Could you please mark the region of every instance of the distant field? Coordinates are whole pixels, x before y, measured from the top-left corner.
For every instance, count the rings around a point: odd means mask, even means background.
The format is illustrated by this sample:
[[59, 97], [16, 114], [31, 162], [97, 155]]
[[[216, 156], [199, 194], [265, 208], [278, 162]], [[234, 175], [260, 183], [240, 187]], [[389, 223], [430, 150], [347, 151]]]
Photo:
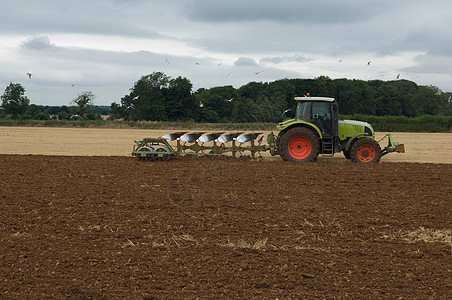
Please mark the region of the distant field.
[[[28, 127], [0, 127], [0, 154], [21, 154], [75, 156], [130, 156], [134, 141], [149, 137], [157, 137], [176, 130], [169, 130], [165, 131], [157, 130], [131, 129], [73, 128]], [[397, 133], [392, 133], [394, 140], [405, 144], [406, 153], [402, 154], [396, 153], [390, 154], [382, 158], [382, 162], [408, 162], [431, 163], [452, 163], [452, 133]], [[344, 159], [343, 154], [338, 154], [332, 159]], [[381, 138], [387, 133], [377, 132], [377, 139]], [[385, 140], [380, 145], [384, 146]]]

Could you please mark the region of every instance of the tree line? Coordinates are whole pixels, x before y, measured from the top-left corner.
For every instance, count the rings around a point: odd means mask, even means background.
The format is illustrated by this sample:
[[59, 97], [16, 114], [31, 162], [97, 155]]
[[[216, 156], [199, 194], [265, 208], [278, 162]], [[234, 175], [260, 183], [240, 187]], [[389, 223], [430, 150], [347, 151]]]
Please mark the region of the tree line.
[[25, 89], [21, 84], [15, 83], [11, 83], [6, 88], [4, 93], [1, 97], [0, 118], [18, 119], [25, 120], [31, 119], [36, 120], [47, 120], [51, 119], [64, 120], [68, 120], [72, 119], [77, 120], [81, 119], [92, 120], [101, 119], [100, 115], [111, 114], [111, 107], [102, 107], [93, 105], [92, 101], [95, 97], [92, 92], [86, 91], [78, 95], [78, 97], [71, 101], [72, 105], [68, 106], [64, 105], [60, 106], [54, 106], [30, 104], [30, 100], [25, 95]]
[[172, 121], [188, 121], [216, 123], [232, 122], [236, 123], [251, 122], [277, 122], [288, 116], [283, 116], [282, 112], [288, 109], [295, 109], [294, 97], [306, 95], [332, 97], [338, 100], [341, 115], [353, 115], [358, 114], [380, 116], [398, 116], [415, 117], [425, 115], [452, 115], [452, 93], [446, 93], [434, 86], [421, 86], [411, 81], [405, 80], [388, 81], [374, 80], [369, 81], [344, 79], [333, 79], [323, 76], [313, 79], [283, 79], [270, 82], [251, 82], [237, 89], [231, 86], [223, 86], [206, 89], [202, 88], [192, 93], [192, 85], [189, 79], [180, 77], [172, 79], [161, 72], [154, 72], [139, 79], [130, 90], [129, 94], [124, 96], [119, 103], [111, 103], [113, 118], [123, 118], [127, 120]]
[[230, 86], [220, 86], [207, 89], [203, 88], [193, 91], [193, 86], [189, 79], [181, 77], [172, 78], [161, 72], [154, 72], [140, 78], [130, 89], [129, 93], [120, 99], [119, 103], [113, 102], [109, 108], [101, 108], [91, 105], [95, 96], [90, 92], [84, 92], [71, 102], [74, 106], [48, 107], [33, 105], [24, 94], [25, 90], [20, 84], [11, 83], [1, 97], [2, 101], [0, 115], [24, 118], [37, 118], [52, 114], [60, 119], [67, 119], [76, 115], [84, 119], [97, 119], [102, 112], [111, 114], [110, 120], [121, 119], [133, 121], [186, 121], [220, 123], [278, 122], [292, 115], [281, 113], [288, 109], [295, 110], [294, 97], [306, 95], [332, 97], [338, 99], [340, 114], [345, 115], [396, 116], [414, 117], [426, 115], [439, 115], [452, 116], [452, 93], [444, 92], [434, 86], [423, 86], [407, 80], [383, 81], [379, 80], [335, 79], [323, 76], [312, 79], [282, 79], [271, 82], [251, 82], [238, 88]]

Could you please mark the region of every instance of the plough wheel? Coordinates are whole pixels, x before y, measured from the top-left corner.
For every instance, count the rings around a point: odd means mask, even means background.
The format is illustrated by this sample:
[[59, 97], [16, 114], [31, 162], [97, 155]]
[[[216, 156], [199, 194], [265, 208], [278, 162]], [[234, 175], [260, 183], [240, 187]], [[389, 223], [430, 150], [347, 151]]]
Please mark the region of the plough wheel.
[[377, 141], [371, 138], [361, 138], [356, 141], [352, 146], [350, 150], [350, 157], [353, 162], [366, 163], [378, 163], [381, 157], [382, 153], [381, 148]]
[[[172, 157], [172, 155], [170, 154], [158, 154], [154, 153], [153, 155], [152, 153], [152, 160], [155, 161], [167, 161], [171, 159]], [[158, 152], [169, 152], [169, 149], [165, 147], [158, 147], [153, 151]]]
[[[149, 153], [148, 155], [147, 152], [145, 156], [143, 156], [140, 154], [136, 155], [136, 159], [139, 161], [145, 160], [146, 161], [151, 161], [153, 160], [152, 156], [153, 155]], [[146, 146], [145, 146], [138, 148], [137, 151], [149, 152], [153, 152], [154, 150], [154, 148]]]
[[302, 127], [297, 127], [289, 130], [283, 134], [279, 143], [279, 152], [281, 157], [285, 160], [289, 160], [297, 162], [308, 162], [315, 161], [319, 154], [320, 150], [320, 145], [318, 137], [309, 129]]

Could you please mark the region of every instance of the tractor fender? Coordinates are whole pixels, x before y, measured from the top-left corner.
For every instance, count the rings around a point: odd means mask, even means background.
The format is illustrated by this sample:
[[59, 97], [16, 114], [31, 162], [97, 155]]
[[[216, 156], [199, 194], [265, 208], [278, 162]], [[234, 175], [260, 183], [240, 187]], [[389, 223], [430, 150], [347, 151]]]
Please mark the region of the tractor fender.
[[320, 130], [315, 124], [298, 119], [296, 120], [289, 120], [280, 124], [280, 125], [276, 127], [281, 130], [278, 136], [280, 137], [286, 132], [290, 129], [296, 127], [306, 127], [316, 132], [321, 140], [322, 134]]
[[350, 147], [357, 138], [363, 136], [369, 136], [369, 134], [365, 133], [359, 133], [355, 135], [349, 139], [345, 147], [345, 151], [347, 151], [351, 148]]

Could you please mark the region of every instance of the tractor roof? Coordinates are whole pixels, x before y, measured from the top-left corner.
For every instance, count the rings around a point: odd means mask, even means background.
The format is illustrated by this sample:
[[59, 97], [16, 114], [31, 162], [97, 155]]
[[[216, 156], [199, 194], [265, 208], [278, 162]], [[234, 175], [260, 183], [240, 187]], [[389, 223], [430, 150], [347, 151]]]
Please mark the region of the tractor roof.
[[332, 98], [324, 97], [294, 97], [294, 100], [297, 101], [317, 101], [332, 102], [336, 99]]

